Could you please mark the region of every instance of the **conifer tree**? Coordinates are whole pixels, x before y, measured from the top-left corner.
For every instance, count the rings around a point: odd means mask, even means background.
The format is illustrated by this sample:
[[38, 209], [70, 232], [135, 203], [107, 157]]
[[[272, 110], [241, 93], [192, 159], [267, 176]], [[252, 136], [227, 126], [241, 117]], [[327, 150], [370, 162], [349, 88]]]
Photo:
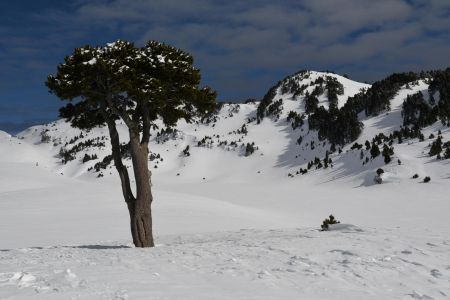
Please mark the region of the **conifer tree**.
[[442, 151], [442, 138], [443, 137], [439, 136], [438, 137], [432, 144], [429, 153], [430, 156], [439, 155]]
[[376, 143], [372, 143], [372, 146], [370, 152], [372, 158], [375, 158], [380, 155], [380, 150], [377, 144]]
[[[87, 129], [107, 124], [112, 148], [112, 158], [121, 181], [122, 192], [129, 211], [132, 237], [136, 247], [154, 247], [152, 230], [151, 204], [153, 197], [151, 192], [150, 177], [148, 166], [150, 130], [159, 117], [168, 126], [175, 125], [180, 118], [190, 121], [197, 116], [204, 115], [213, 109], [215, 101], [215, 92], [206, 87], [199, 89], [200, 71], [193, 67], [193, 57], [186, 52], [160, 42], [150, 41], [143, 47], [137, 48], [130, 42], [120, 40], [105, 46], [92, 47], [88, 45], [74, 50], [57, 68], [57, 73], [48, 77], [46, 84], [50, 91], [62, 100], [69, 101], [67, 105], [60, 109], [60, 115], [67, 120], [76, 128]], [[126, 126], [130, 140], [129, 145], [137, 193], [133, 193], [127, 168], [122, 162], [120, 137], [116, 125], [117, 120], [122, 120]]]

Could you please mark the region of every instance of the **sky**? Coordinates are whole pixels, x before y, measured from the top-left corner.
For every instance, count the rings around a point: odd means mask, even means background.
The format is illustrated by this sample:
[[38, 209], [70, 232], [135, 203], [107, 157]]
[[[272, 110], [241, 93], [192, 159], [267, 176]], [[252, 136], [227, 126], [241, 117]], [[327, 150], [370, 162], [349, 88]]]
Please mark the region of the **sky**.
[[347, 75], [354, 80], [372, 82], [395, 72], [442, 69], [450, 66], [450, 0], [444, 0], [282, 0], [278, 1], [188, 0], [74, 0], [70, 1], [50, 0], [30, 1], [0, 1], [0, 129], [14, 133], [27, 127], [56, 119], [58, 115], [58, 109], [63, 103], [48, 92], [44, 84], [48, 75], [56, 73], [56, 66], [77, 47], [87, 45], [101, 45], [120, 39], [132, 41], [139, 47], [149, 40], [156, 40], [168, 43], [191, 53], [202, 75], [202, 83], [218, 91], [218, 100], [235, 101], [262, 97], [269, 88], [285, 76], [303, 69], [328, 70]]

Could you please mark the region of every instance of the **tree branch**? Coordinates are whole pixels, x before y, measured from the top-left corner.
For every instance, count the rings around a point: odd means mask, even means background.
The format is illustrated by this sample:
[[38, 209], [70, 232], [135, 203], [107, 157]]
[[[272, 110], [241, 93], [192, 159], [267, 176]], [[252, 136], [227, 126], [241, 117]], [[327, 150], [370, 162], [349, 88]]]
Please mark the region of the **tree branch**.
[[143, 124], [143, 132], [141, 141], [141, 145], [146, 145], [149, 143], [150, 135], [150, 127], [151, 125], [149, 113], [147, 105], [145, 103], [141, 105], [142, 116]]
[[120, 151], [120, 140], [119, 136], [114, 119], [107, 112], [105, 103], [101, 103], [101, 112], [103, 116], [106, 121], [109, 131], [110, 139], [111, 137], [112, 154], [115, 166], [119, 174], [121, 182], [122, 190], [125, 201], [129, 207], [134, 205], [135, 198], [131, 189], [129, 176], [127, 168], [123, 164]]

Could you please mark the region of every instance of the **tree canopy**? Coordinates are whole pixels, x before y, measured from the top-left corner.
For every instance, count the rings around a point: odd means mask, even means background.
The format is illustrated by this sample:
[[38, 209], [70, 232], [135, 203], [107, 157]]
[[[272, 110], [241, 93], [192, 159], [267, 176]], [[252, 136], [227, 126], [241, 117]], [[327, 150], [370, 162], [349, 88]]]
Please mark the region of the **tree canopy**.
[[92, 47], [88, 45], [74, 50], [72, 55], [65, 57], [64, 63], [59, 65], [57, 75], [49, 75], [46, 86], [61, 99], [71, 101], [66, 106], [60, 109], [61, 116], [71, 121], [75, 127], [84, 128], [91, 128], [105, 123], [107, 118], [121, 118], [132, 131], [138, 133], [145, 125], [146, 131], [159, 116], [168, 125], [174, 125], [178, 119], [183, 118], [189, 121], [197, 115], [207, 112], [213, 108], [215, 101], [215, 92], [207, 87], [199, 89], [200, 77], [200, 71], [193, 66], [193, 57], [185, 52], [169, 45], [155, 41], [150, 41], [143, 47], [137, 48], [130, 42], [120, 40], [103, 46]]

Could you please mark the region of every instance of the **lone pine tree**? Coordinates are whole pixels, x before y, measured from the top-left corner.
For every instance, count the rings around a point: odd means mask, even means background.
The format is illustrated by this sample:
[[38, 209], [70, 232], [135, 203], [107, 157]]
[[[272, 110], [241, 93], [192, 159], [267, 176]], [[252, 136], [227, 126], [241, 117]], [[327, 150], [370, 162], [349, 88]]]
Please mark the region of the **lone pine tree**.
[[[119, 40], [105, 46], [92, 47], [88, 45], [74, 50], [73, 54], [64, 58], [64, 63], [58, 65], [57, 74], [48, 76], [46, 84], [50, 91], [62, 100], [69, 101], [60, 111], [60, 116], [71, 122], [72, 126], [82, 129], [88, 129], [106, 124], [109, 130], [113, 160], [121, 181], [122, 192], [129, 211], [132, 239], [136, 247], [154, 247], [152, 228], [151, 206], [152, 198], [148, 163], [150, 131], [155, 120], [159, 118], [168, 126], [175, 125], [180, 118], [189, 122], [195, 117], [204, 115], [214, 108], [216, 93], [207, 87], [199, 89], [200, 71], [193, 67], [193, 58], [188, 53], [163, 43], [150, 41], [143, 47], [135, 47], [133, 43]], [[121, 142], [116, 125], [117, 120], [122, 120], [128, 130], [130, 151], [136, 186], [136, 194], [132, 191], [128, 171], [122, 160], [120, 148]]]

